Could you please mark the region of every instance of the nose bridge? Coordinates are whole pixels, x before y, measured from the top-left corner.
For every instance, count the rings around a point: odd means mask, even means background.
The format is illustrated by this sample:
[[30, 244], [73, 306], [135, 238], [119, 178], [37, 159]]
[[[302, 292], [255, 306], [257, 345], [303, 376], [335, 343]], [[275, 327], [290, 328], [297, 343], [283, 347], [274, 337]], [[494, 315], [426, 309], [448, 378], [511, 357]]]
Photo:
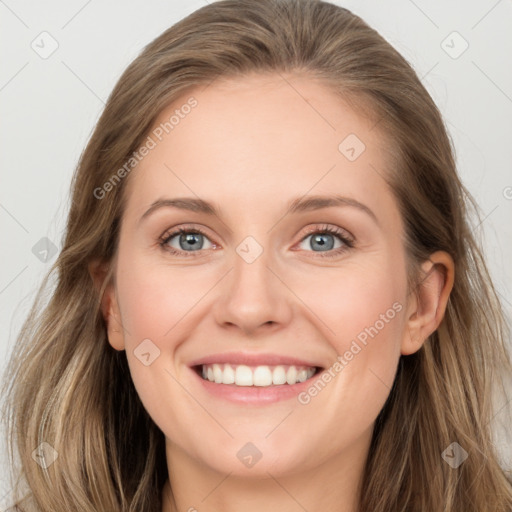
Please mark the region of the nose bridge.
[[275, 274], [274, 265], [275, 260], [271, 248], [259, 243], [253, 236], [248, 236], [234, 248], [232, 263], [232, 271], [227, 278], [222, 294], [222, 298], [217, 303], [218, 307], [216, 313], [218, 323], [236, 324], [242, 329], [247, 332], [269, 323], [280, 324], [287, 322], [290, 317], [290, 308], [289, 299], [286, 288]]

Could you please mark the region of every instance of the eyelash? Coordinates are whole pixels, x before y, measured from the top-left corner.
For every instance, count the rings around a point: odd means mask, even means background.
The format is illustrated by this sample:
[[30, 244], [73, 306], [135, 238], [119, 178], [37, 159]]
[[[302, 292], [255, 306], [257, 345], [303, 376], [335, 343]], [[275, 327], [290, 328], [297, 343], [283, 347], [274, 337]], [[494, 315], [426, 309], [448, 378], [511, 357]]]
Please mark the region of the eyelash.
[[[326, 225], [319, 229], [320, 228], [315, 227], [307, 229], [307, 234], [299, 241], [302, 242], [309, 236], [316, 234], [331, 234], [336, 236], [342, 241], [344, 245], [336, 249], [332, 249], [324, 253], [320, 252], [317, 253], [319, 257], [333, 258], [354, 247], [354, 239], [348, 236], [345, 231], [338, 228], [334, 228], [328, 225]], [[202, 229], [194, 227], [186, 228], [182, 227], [173, 231], [164, 233], [164, 234], [159, 240], [159, 246], [167, 252], [173, 255], [184, 255], [194, 257], [200, 256], [201, 251], [180, 251], [168, 246], [167, 243], [176, 236], [183, 234], [198, 233], [208, 238], [208, 236]], [[311, 252], [315, 251], [307, 251]]]

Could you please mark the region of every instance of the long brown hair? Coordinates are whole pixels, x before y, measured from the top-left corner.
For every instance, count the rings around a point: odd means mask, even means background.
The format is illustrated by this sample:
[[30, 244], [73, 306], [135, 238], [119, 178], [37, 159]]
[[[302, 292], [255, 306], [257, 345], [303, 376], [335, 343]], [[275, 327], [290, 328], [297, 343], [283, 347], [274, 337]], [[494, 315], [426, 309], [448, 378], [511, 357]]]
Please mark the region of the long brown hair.
[[[115, 351], [108, 343], [100, 305], [102, 293], [113, 272], [112, 266], [101, 290], [96, 290], [87, 267], [96, 258], [110, 265], [115, 256], [129, 173], [109, 188], [104, 186], [140, 147], [159, 113], [171, 102], [196, 86], [205, 86], [220, 76], [241, 77], [251, 72], [278, 73], [300, 71], [316, 78], [377, 120], [376, 128], [391, 139], [397, 164], [386, 174], [405, 221], [407, 254], [413, 268], [436, 250], [448, 251], [455, 263], [455, 282], [442, 323], [417, 353], [401, 357], [396, 378], [387, 402], [376, 421], [360, 498], [360, 511], [505, 512], [512, 510], [512, 483], [498, 462], [491, 429], [494, 390], [501, 391], [512, 368], [505, 344], [507, 326], [468, 216], [478, 209], [457, 175], [451, 142], [438, 109], [410, 65], [385, 39], [349, 10], [318, 0], [223, 0], [201, 8], [170, 28], [146, 47], [120, 77], [74, 173], [67, 227], [61, 252], [43, 284], [14, 349], [4, 380], [11, 462], [20, 466], [17, 483], [25, 483], [27, 497], [18, 501], [16, 510], [63, 512], [71, 510], [94, 511], [153, 512], [162, 508], [161, 491], [167, 476], [164, 437], [145, 410], [132, 383], [125, 353]], [[451, 467], [441, 456], [456, 441], [469, 456], [458, 468]], [[35, 464], [34, 452], [37, 456], [51, 458], [51, 464]]]

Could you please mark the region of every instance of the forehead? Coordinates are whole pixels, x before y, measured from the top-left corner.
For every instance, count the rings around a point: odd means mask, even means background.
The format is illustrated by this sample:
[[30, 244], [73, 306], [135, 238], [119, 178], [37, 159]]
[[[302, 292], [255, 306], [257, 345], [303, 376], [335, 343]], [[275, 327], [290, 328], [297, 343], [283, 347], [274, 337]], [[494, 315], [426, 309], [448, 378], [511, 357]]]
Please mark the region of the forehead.
[[156, 144], [130, 174], [127, 192], [129, 208], [139, 210], [165, 194], [209, 197], [220, 203], [227, 201], [241, 212], [250, 207], [254, 211], [267, 211], [269, 203], [286, 202], [289, 198], [306, 194], [341, 193], [352, 197], [370, 195], [378, 202], [391, 195], [383, 178], [389, 165], [389, 143], [375, 127], [375, 119], [357, 111], [332, 90], [311, 77], [274, 74], [254, 74], [243, 78], [217, 79], [207, 86], [198, 87], [181, 96], [160, 113], [149, 134]]

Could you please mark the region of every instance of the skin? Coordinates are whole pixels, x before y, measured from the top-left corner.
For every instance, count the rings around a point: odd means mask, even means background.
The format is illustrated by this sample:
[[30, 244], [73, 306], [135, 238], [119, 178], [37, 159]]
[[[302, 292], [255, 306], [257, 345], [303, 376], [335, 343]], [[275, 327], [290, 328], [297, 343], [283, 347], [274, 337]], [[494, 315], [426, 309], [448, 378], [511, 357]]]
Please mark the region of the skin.
[[[374, 126], [375, 122], [358, 114], [323, 85], [304, 75], [252, 75], [243, 78], [218, 80], [206, 88], [194, 89], [164, 110], [154, 126], [168, 119], [193, 94], [199, 104], [148, 154], [127, 179], [127, 207], [122, 220], [119, 248], [115, 262], [115, 283], [108, 286], [102, 303], [110, 343], [116, 350], [125, 350], [134, 384], [147, 411], [165, 435], [169, 478], [163, 490], [164, 511], [260, 511], [268, 506], [279, 511], [357, 511], [357, 495], [375, 420], [390, 392], [400, 356], [415, 352], [441, 322], [453, 281], [453, 262], [447, 254], [438, 251], [422, 266], [426, 278], [414, 294], [407, 289], [403, 225], [396, 200], [382, 176], [389, 165], [386, 141]], [[356, 337], [396, 303], [403, 307], [307, 405], [292, 399], [266, 405], [234, 404], [208, 394], [187, 365], [193, 360], [213, 353], [231, 351], [267, 352], [297, 356], [329, 369]], [[357, 200], [372, 210], [377, 220], [358, 208], [345, 206], [291, 214], [286, 209], [289, 200], [306, 195], [328, 195], [334, 193]], [[356, 239], [354, 246], [329, 259], [305, 229], [316, 226], [320, 234], [324, 225], [345, 229]], [[157, 199], [187, 196], [212, 201], [221, 211], [220, 217], [166, 207], [158, 209], [139, 223], [140, 218]], [[186, 254], [172, 255], [157, 244], [163, 234], [179, 226], [203, 229], [208, 237], [198, 240], [197, 258], [189, 255], [178, 234], [168, 244]], [[337, 149], [341, 141], [353, 132], [367, 147], [355, 161], [350, 161]], [[149, 339], [160, 349], [160, 355], [147, 367], [133, 354], [143, 339]], [[235, 249], [249, 235], [263, 248], [263, 253], [250, 264]], [[249, 469], [235, 455], [249, 441], [263, 454], [260, 460]], [[344, 243], [329, 233], [326, 242], [336, 244], [331, 254]], [[93, 263], [90, 272], [99, 283], [104, 275]]]

